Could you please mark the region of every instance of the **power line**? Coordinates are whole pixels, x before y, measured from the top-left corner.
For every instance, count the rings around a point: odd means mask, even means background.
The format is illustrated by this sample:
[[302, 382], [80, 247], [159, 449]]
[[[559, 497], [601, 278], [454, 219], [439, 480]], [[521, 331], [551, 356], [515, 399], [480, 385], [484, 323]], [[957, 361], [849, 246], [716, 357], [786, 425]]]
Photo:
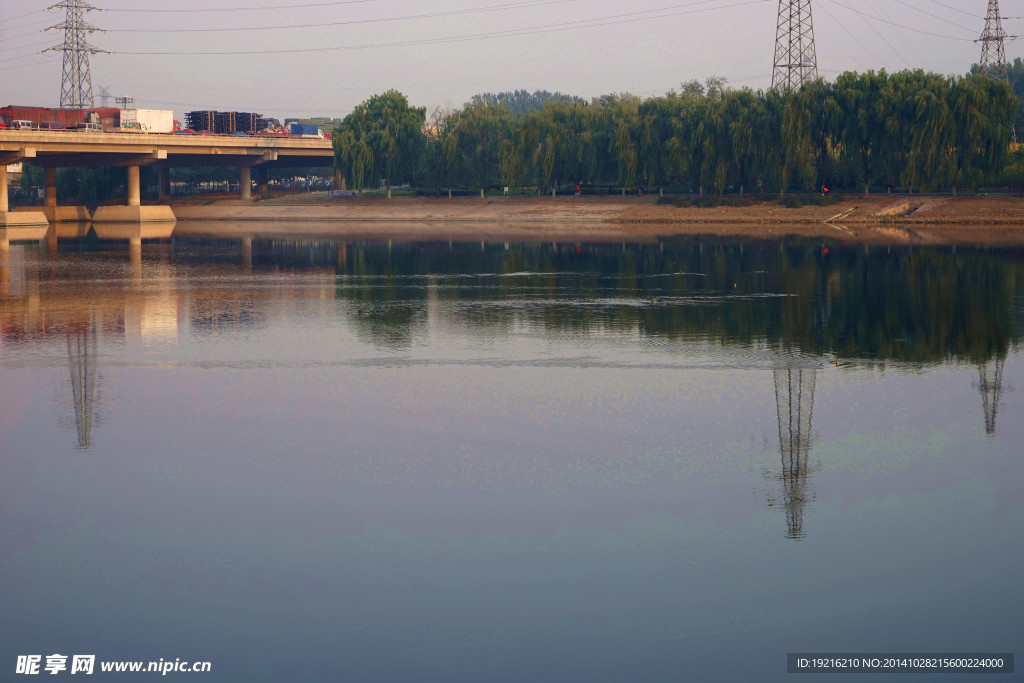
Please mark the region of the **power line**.
[[938, 15], [928, 12], [902, 0], [893, 0], [896, 2], [912, 9], [916, 11], [963, 29], [970, 31], [976, 30], [971, 28], [944, 18]]
[[[209, 56], [218, 55], [249, 55], [335, 52], [461, 42], [495, 38], [525, 36], [568, 30], [577, 30], [686, 15], [758, 4], [773, 0], [748, 0], [714, 7], [668, 12], [667, 10], [682, 7], [691, 7], [721, 0], [700, 0], [658, 9], [627, 13], [600, 18], [558, 23], [533, 27], [458, 36], [347, 46], [339, 46], [312, 48], [296, 48], [273, 50], [205, 51], [125, 51], [113, 50], [110, 54], [123, 55], [174, 56], [191, 55]], [[665, 12], [654, 16], [637, 16], [655, 12]]]
[[937, 0], [931, 0], [933, 3], [971, 17], [976, 19], [980, 19], [981, 17], [973, 13], [967, 12], [961, 9], [944, 3]]
[[111, 33], [202, 33], [259, 31], [316, 28], [390, 22], [454, 16], [512, 9], [518, 9], [581, 1], [579, 0], [522, 0], [512, 3], [476, 8], [394, 17], [302, 24], [248, 27], [209, 28], [159, 29], [107, 29]]
[[29, 64], [25, 64], [13, 66], [5, 67], [0, 67], [0, 71], [3, 71], [15, 69], [25, 69], [29, 67], [41, 65], [46, 64], [50, 64], [54, 63], [53, 60], [47, 60], [45, 61], [36, 62]]
[[[8, 62], [35, 56], [37, 56], [42, 53], [38, 50], [34, 50], [24, 54], [12, 57], [10, 57], [0, 60], [0, 63]], [[20, 48], [7, 48], [10, 49], [24, 49], [34, 47], [32, 46], [23, 46]]]
[[106, 12], [131, 13], [202, 13], [229, 12], [234, 13], [246, 11], [263, 11], [293, 9], [360, 4], [375, 2], [380, 0], [339, 0], [332, 2], [328, 2], [252, 7], [224, 8], [163, 9], [153, 9], [147, 8], [143, 9], [133, 8], [105, 9]]
[[45, 35], [44, 31], [41, 30], [37, 31], [33, 31], [15, 36], [10, 37], [5, 39], [5, 43], [27, 37], [34, 36]]
[[[917, 57], [920, 63], [924, 63], [924, 59], [907, 39], [905, 35], [894, 29], [892, 31], [903, 44], [907, 46]], [[886, 43], [902, 61], [910, 65], [910, 63], [894, 46], [889, 43], [875, 27], [869, 25], [869, 28], [873, 31]], [[884, 14], [884, 10], [875, 3], [875, 0], [869, 0], [874, 11], [880, 14]]]
[[922, 34], [936, 37], [967, 42], [973, 42], [972, 39], [963, 38], [926, 31], [902, 25], [873, 15], [856, 9], [836, 0], [826, 0], [832, 3], [853, 12], [883, 23], [900, 28]]
[[9, 21], [13, 21], [27, 16], [29, 16], [47, 11], [45, 10], [36, 10], [31, 12], [30, 12], [13, 17], [9, 17], [4, 19], [0, 19], [0, 23], [4, 23]]
[[[861, 41], [854, 32], [850, 31], [844, 23], [838, 20], [828, 10], [827, 5], [820, 5], [819, 8], [856, 42], [868, 53], [872, 56], [875, 62], [881, 62], [883, 61], [871, 48]], [[841, 46], [843, 43], [836, 43]]]
[[[10, 40], [27, 35], [31, 35], [37, 33], [41, 33], [46, 29], [39, 29], [34, 31], [30, 31], [27, 33], [19, 34], [16, 36], [5, 36], [5, 40]], [[28, 28], [36, 26], [49, 25], [51, 20], [43, 20], [45, 21], [31, 23], [16, 27], [17, 28]], [[12, 28], [3, 30], [14, 30], [13, 26]]]

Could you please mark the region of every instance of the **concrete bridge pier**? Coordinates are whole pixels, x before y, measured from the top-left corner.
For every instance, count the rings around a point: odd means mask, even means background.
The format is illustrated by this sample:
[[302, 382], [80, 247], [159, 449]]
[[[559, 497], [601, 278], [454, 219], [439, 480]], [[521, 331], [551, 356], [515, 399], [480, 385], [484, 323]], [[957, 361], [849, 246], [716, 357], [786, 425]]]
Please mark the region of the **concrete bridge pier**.
[[159, 200], [162, 202], [166, 202], [170, 200], [171, 195], [170, 168], [158, 168], [158, 174]]
[[[172, 223], [176, 221], [172, 209], [166, 205], [142, 206], [141, 201], [140, 174], [140, 161], [134, 161], [126, 164], [127, 168], [127, 191], [126, 206], [104, 206], [98, 207], [93, 218], [94, 223], [147, 223], [151, 222], [164, 223]], [[151, 158], [147, 157], [144, 161], [154, 161], [161, 158], [166, 160], [166, 152]]]
[[258, 155], [253, 155], [238, 166], [239, 170], [239, 193], [240, 199], [248, 201], [252, 199], [252, 182], [254, 178], [253, 170], [255, 169], [255, 177], [259, 198], [265, 198], [267, 189], [267, 176], [265, 164], [278, 161], [277, 150], [264, 150]]
[[44, 170], [45, 191], [43, 211], [49, 222], [55, 223], [62, 222], [77, 222], [88, 221], [92, 218], [87, 208], [83, 206], [59, 206], [57, 198], [57, 167], [47, 166]]
[[247, 201], [252, 199], [251, 186], [251, 168], [248, 166], [243, 166], [239, 168], [239, 176], [240, 198]]
[[269, 198], [268, 176], [266, 168], [262, 167], [256, 167], [256, 181], [258, 190], [258, 194], [261, 199]]
[[[7, 165], [21, 161], [30, 156], [34, 156], [34, 151], [29, 155], [12, 155], [0, 153], [0, 241], [7, 242], [10, 238], [8, 228], [48, 226], [49, 222], [45, 214], [37, 210], [27, 211], [11, 212], [9, 206], [9, 190]], [[17, 236], [12, 239], [19, 239]]]

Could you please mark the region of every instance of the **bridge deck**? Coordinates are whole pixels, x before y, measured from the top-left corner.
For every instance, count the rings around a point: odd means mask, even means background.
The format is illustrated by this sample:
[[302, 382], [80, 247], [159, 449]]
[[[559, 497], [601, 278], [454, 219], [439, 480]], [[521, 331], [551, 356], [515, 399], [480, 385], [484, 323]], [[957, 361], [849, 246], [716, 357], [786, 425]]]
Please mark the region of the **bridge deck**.
[[265, 165], [269, 167], [324, 166], [333, 164], [333, 148], [330, 140], [260, 136], [227, 136], [147, 133], [109, 133], [66, 131], [24, 131], [2, 130], [0, 134], [0, 164], [27, 160], [36, 165], [49, 167], [95, 165], [150, 165], [158, 167], [203, 166], [240, 166]]

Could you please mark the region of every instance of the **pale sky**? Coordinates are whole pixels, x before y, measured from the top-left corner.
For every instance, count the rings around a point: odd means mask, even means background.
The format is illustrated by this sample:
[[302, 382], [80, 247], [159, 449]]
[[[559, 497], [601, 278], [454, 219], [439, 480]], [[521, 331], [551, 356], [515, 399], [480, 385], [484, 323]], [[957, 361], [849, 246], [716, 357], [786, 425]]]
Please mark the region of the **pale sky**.
[[[365, 98], [394, 87], [417, 106], [461, 105], [476, 93], [519, 89], [559, 91], [587, 98], [613, 92], [629, 92], [646, 97], [663, 94], [687, 80], [722, 74], [732, 85], [764, 89], [770, 86], [778, 0], [495, 0], [220, 0], [91, 0], [101, 11], [86, 12], [86, 21], [107, 31], [90, 34], [91, 45], [110, 52], [89, 58], [97, 106], [104, 85], [112, 96], [134, 96], [136, 108], [173, 109], [177, 118], [194, 109], [253, 111], [269, 116], [343, 116]], [[846, 70], [922, 68], [943, 73], [965, 73], [979, 57], [987, 0], [812, 0], [819, 71], [828, 79]], [[0, 104], [58, 106], [62, 54], [39, 50], [63, 43], [63, 30], [42, 31], [65, 20], [63, 10], [45, 10], [54, 0], [0, 0]], [[1024, 0], [1002, 0], [1001, 11], [1005, 17], [1024, 17]], [[1008, 34], [1024, 33], [1024, 19], [1008, 18], [1003, 24]], [[1011, 61], [1024, 47], [1014, 40], [1006, 46]], [[254, 54], [196, 54], [243, 51]]]

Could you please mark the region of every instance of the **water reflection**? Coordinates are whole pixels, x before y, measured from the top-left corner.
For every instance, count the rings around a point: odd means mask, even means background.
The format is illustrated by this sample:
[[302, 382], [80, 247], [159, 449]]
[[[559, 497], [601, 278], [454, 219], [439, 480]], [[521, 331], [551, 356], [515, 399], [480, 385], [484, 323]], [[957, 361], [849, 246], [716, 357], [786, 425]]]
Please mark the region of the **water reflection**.
[[83, 324], [69, 324], [65, 329], [69, 363], [70, 381], [73, 403], [75, 429], [78, 436], [78, 449], [89, 449], [92, 444], [92, 434], [97, 396], [97, 374], [96, 359], [98, 343], [95, 326], [88, 322]]
[[1015, 251], [847, 250], [814, 243], [745, 244], [700, 240], [641, 245], [414, 244], [250, 238], [130, 245], [92, 241], [9, 247], [0, 309], [0, 441], [5, 467], [0, 498], [0, 581], [17, 622], [0, 640], [3, 658], [53, 647], [53, 633], [70, 634], [66, 647], [115, 659], [148, 658], [154, 643], [183, 656], [214, 660], [220, 681], [335, 680], [339, 670], [320, 655], [337, 647], [348, 677], [358, 679], [525, 680], [552, 662], [565, 663], [550, 679], [669, 680], [686, 671], [698, 680], [783, 680], [786, 648], [873, 650], [894, 644], [920, 651], [1015, 648], [1022, 527], [1019, 399], [1007, 390], [1021, 368], [1021, 261]]
[[1004, 388], [1003, 383], [1003, 373], [1006, 359], [1005, 354], [978, 365], [978, 374], [979, 378], [976, 387], [982, 398], [982, 402], [986, 433], [993, 436], [996, 432], [996, 421]]
[[[775, 478], [782, 486], [782, 506], [786, 515], [788, 539], [802, 539], [805, 534], [803, 526], [805, 507], [814, 498], [809, 488], [809, 477], [812, 472], [810, 461], [813, 433], [813, 415], [817, 369], [804, 367], [789, 367], [774, 370], [774, 388], [778, 427], [778, 443], [781, 467]], [[768, 502], [772, 506], [777, 505], [778, 500], [773, 498]]]
[[[245, 366], [302, 363], [464, 364], [665, 369], [728, 368], [772, 370], [779, 463], [769, 476], [778, 485], [768, 504], [784, 509], [789, 539], [805, 537], [804, 514], [812, 500], [813, 418], [818, 369], [839, 354], [847, 365], [915, 372], [952, 362], [977, 366], [986, 433], [995, 435], [1006, 355], [1020, 344], [1022, 261], [1013, 250], [823, 248], [819, 242], [731, 243], [712, 239], [631, 245], [386, 243], [269, 239], [253, 235], [231, 240], [176, 239], [168, 244], [103, 245], [88, 241], [41, 247], [15, 246], [0, 253], [2, 339], [9, 346], [42, 344], [61, 334], [71, 375], [70, 394], [79, 449], [91, 448], [98, 398], [97, 369], [104, 357], [122, 362], [227, 363]], [[254, 346], [253, 357], [240, 357], [232, 344], [196, 347], [201, 340], [247, 341], [301, 319], [301, 327], [320, 326], [346, 342], [333, 351], [306, 349], [301, 328], [282, 349]], [[299, 316], [309, 305], [313, 318]]]

